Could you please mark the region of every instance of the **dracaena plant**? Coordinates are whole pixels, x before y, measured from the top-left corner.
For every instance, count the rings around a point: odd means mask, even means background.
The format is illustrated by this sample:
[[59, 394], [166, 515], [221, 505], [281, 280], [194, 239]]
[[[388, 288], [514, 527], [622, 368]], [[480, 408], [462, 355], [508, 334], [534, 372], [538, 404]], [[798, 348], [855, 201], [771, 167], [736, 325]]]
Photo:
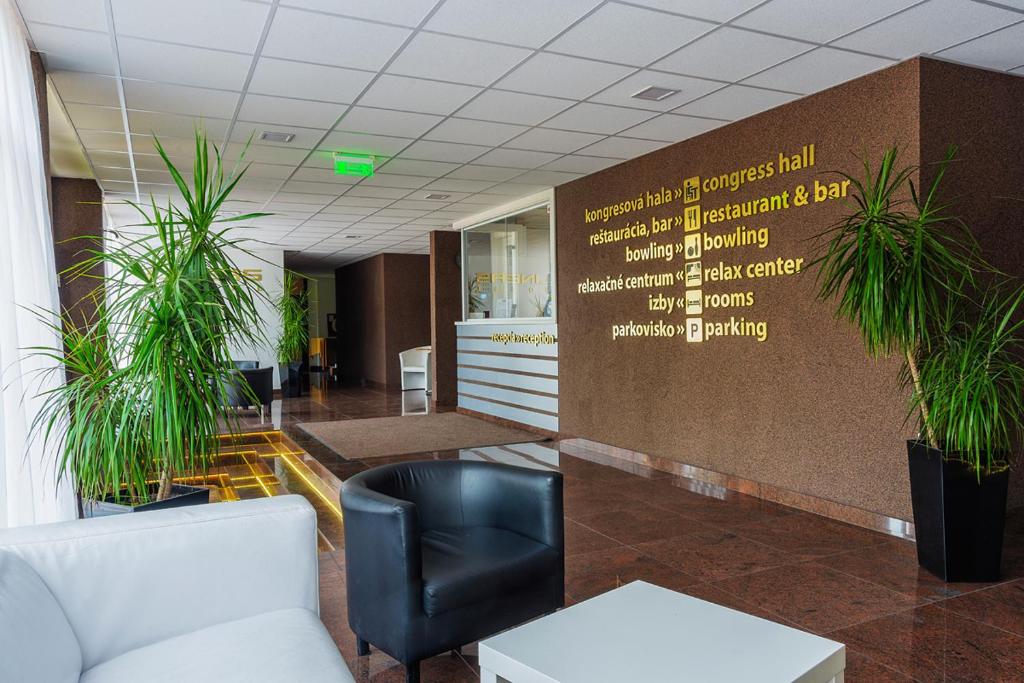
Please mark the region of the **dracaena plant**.
[[35, 349], [59, 362], [66, 372], [67, 382], [47, 394], [35, 428], [59, 447], [61, 476], [70, 476], [82, 497], [140, 503], [170, 497], [174, 478], [203, 474], [217, 453], [221, 429], [233, 430], [233, 413], [221, 404], [227, 385], [233, 381], [230, 344], [259, 344], [261, 323], [255, 301], [266, 296], [259, 284], [239, 275], [231, 253], [245, 250], [242, 240], [230, 234], [232, 224], [265, 215], [253, 213], [225, 218], [220, 212], [244, 173], [244, 168], [227, 169], [217, 148], [197, 129], [191, 181], [175, 166], [158, 139], [153, 142], [182, 198], [163, 207], [151, 199], [148, 205], [129, 202], [138, 212], [141, 220], [129, 231], [118, 231], [104, 239], [92, 237], [81, 261], [64, 273], [70, 278], [97, 278], [95, 297], [102, 302], [91, 319], [78, 326], [66, 316], [49, 315], [62, 330], [64, 349]]
[[874, 358], [896, 354], [903, 358], [902, 379], [911, 391], [911, 415], [916, 415], [922, 436], [930, 446], [969, 463], [980, 477], [1014, 446], [1024, 423], [1024, 374], [1018, 354], [1020, 323], [1016, 322], [1022, 296], [1007, 280], [980, 259], [977, 244], [969, 229], [940, 200], [941, 184], [957, 150], [952, 146], [937, 167], [925, 192], [913, 182], [917, 167], [898, 168], [898, 149], [886, 149], [876, 170], [865, 159], [860, 177], [843, 174], [851, 186], [851, 211], [820, 236], [825, 243], [818, 259], [818, 297], [835, 303], [836, 316], [855, 325], [869, 355]]
[[277, 346], [278, 358], [281, 363], [289, 363], [301, 359], [302, 355], [308, 344], [308, 298], [305, 291], [295, 292], [297, 279], [296, 275], [290, 271], [285, 271], [281, 295], [277, 302], [277, 307], [282, 323], [281, 333]]

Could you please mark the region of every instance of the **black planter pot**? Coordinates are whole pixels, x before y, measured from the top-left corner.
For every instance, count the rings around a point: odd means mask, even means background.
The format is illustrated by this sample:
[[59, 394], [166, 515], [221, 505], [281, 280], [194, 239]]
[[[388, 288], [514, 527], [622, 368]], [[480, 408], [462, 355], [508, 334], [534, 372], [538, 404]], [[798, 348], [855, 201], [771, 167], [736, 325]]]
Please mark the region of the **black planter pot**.
[[281, 380], [283, 397], [298, 397], [302, 395], [302, 362], [292, 362], [287, 364], [280, 364], [279, 369]]
[[930, 448], [925, 442], [912, 440], [907, 442], [912, 501], [919, 564], [933, 574], [947, 582], [985, 582], [999, 580], [1009, 476], [1008, 470], [982, 476], [980, 484], [973, 469], [960, 461], [946, 459], [942, 451]]
[[133, 506], [113, 502], [112, 497], [100, 501], [90, 500], [83, 501], [83, 513], [86, 518], [138, 512], [205, 504], [209, 503], [210, 488], [192, 486], [180, 484], [172, 484], [172, 496], [165, 500], [152, 502]]

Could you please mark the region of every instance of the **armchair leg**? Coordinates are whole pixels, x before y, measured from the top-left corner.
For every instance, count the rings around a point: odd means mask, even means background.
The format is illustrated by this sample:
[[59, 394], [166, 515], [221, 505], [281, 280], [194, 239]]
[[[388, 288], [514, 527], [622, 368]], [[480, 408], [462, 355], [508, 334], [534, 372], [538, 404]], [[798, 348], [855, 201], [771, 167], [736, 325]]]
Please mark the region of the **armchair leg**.
[[357, 636], [357, 645], [356, 652], [358, 656], [364, 656], [370, 654], [370, 647], [368, 642]]
[[418, 661], [406, 665], [406, 683], [420, 683], [420, 662]]

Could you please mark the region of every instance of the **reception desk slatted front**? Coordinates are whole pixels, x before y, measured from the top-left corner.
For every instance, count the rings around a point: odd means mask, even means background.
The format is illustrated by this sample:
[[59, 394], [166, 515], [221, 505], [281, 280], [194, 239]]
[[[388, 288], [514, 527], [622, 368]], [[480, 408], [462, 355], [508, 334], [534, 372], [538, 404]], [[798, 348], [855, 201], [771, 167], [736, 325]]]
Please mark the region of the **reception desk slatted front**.
[[558, 432], [558, 360], [557, 327], [556, 323], [495, 323], [467, 322], [457, 324], [458, 404], [460, 408], [535, 427], [552, 432]]

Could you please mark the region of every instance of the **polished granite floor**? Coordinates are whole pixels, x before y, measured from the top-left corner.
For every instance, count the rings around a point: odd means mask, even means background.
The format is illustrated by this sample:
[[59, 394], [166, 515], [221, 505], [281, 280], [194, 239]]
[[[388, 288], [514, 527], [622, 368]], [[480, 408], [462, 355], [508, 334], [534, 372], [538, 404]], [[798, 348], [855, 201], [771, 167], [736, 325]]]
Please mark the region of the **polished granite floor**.
[[[294, 427], [299, 422], [389, 416], [422, 412], [426, 406], [421, 392], [394, 393], [360, 388], [314, 392], [311, 396], [275, 402], [274, 422], [339, 480], [374, 465], [397, 460], [432, 458], [474, 458], [553, 468], [564, 473], [566, 522], [566, 601], [572, 604], [638, 578], [847, 644], [846, 681], [1024, 681], [1024, 509], [1010, 515], [1004, 558], [1004, 580], [996, 584], [944, 584], [918, 568], [911, 543], [627, 463], [604, 462], [598, 453], [589, 460], [559, 452], [557, 443], [527, 444], [354, 461], [340, 457]], [[354, 637], [347, 625], [343, 536], [330, 524], [334, 551], [321, 553], [321, 615], [359, 681], [402, 681], [404, 671], [394, 660], [375, 649], [369, 656], [356, 657]], [[461, 655], [445, 654], [423, 662], [423, 681], [478, 681], [475, 646], [468, 646]]]

